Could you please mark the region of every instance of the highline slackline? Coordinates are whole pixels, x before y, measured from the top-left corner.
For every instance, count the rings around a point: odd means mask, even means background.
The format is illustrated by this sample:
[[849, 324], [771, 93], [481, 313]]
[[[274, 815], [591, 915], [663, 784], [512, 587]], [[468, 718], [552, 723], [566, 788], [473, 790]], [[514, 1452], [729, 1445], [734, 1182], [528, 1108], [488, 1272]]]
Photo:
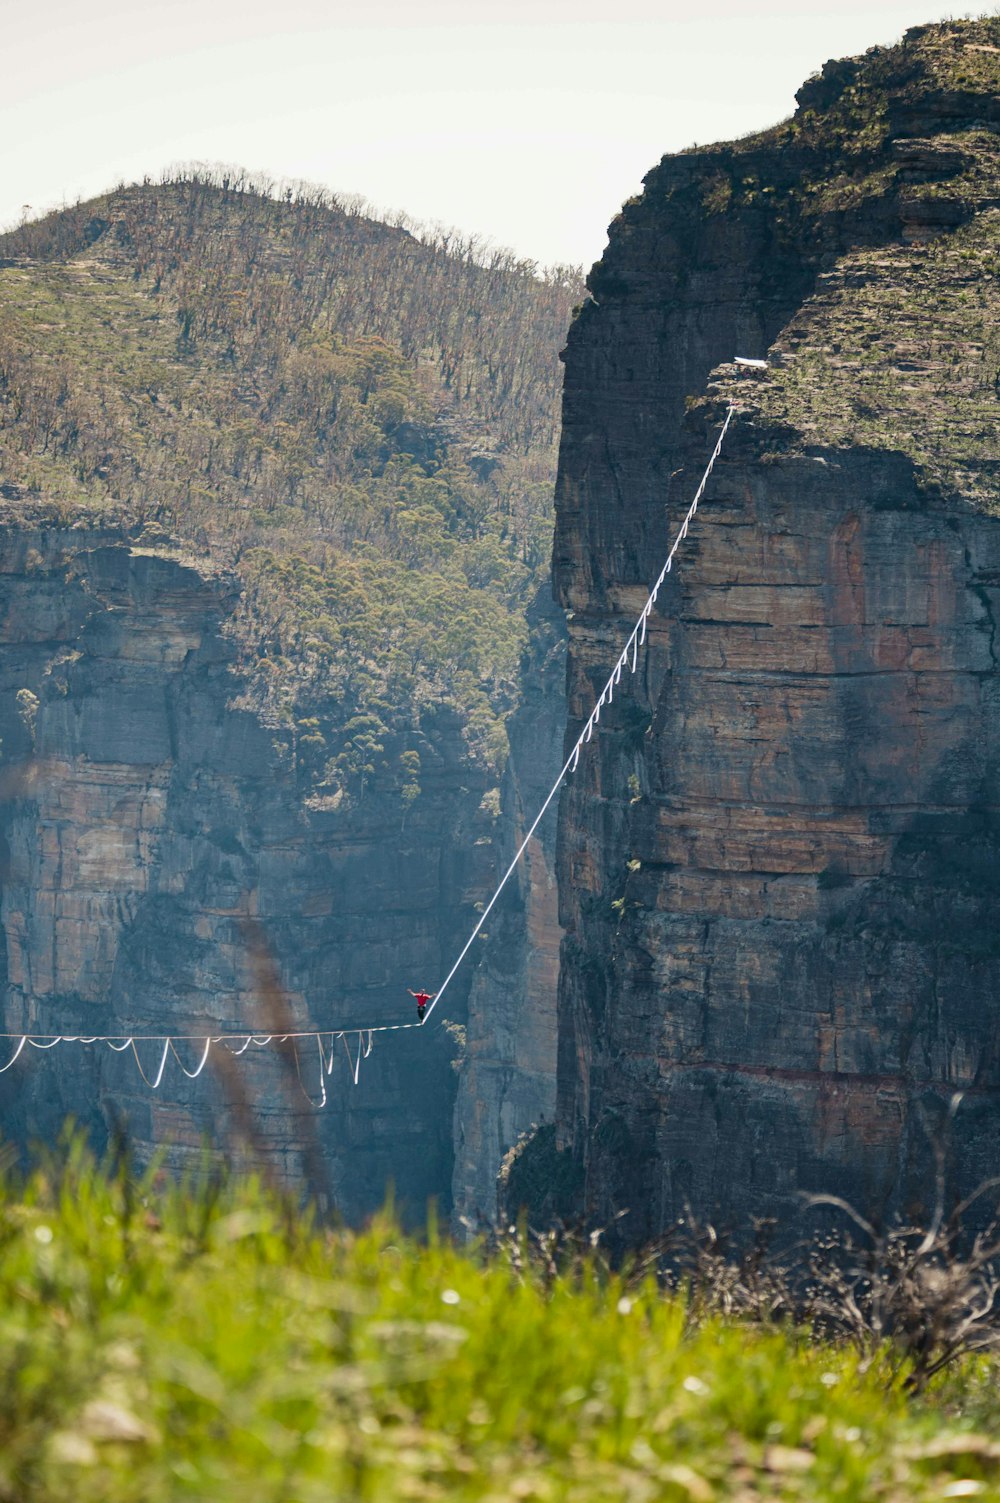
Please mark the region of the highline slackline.
[[[590, 742], [605, 705], [610, 705], [626, 668], [634, 675], [654, 605], [698, 509], [736, 409], [730, 404], [706, 469], [641, 612], [591, 712], [548, 793], [490, 899], [481, 912], [469, 936], [419, 1022], [381, 1024], [350, 1030], [313, 1030], [273, 1033], [239, 1031], [195, 1034], [72, 1035], [0, 1033], [0, 1038], [16, 1043], [11, 1058], [0, 1069], [1, 1075], [11, 1068], [28, 1047], [41, 1051], [68, 1044], [105, 1045], [117, 1053], [131, 1052], [143, 1080], [153, 1091], [159, 1088], [171, 1055], [189, 1080], [198, 1078], [208, 1062], [213, 1047], [224, 1049], [234, 1056], [273, 1045], [291, 1045], [301, 1084], [298, 1044], [310, 1041], [316, 1045], [319, 1067], [320, 1100], [311, 1103], [320, 1108], [327, 1102], [326, 1079], [331, 1074], [338, 1040], [343, 1044], [354, 1085], [359, 1081], [361, 1061], [371, 1054], [376, 1033], [397, 1032], [422, 1027], [440, 1001], [524, 855], [535, 832], [565, 780], [576, 770], [584, 746]], [[160, 1045], [157, 1068], [148, 1074], [140, 1056], [138, 1044]], [[189, 1070], [175, 1046], [181, 1042], [201, 1046], [197, 1065]], [[766, 369], [765, 362], [744, 360], [736, 363]]]

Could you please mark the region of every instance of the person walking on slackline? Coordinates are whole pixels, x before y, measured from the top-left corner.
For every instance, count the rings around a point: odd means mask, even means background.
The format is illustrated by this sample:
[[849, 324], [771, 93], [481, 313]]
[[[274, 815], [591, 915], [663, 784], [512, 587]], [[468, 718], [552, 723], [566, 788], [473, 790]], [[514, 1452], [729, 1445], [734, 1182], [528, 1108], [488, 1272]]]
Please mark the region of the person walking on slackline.
[[410, 989], [407, 989], [410, 995], [416, 999], [418, 1019], [419, 1023], [423, 1022], [428, 1003], [432, 1000], [436, 994], [429, 994], [423, 991], [414, 992]]

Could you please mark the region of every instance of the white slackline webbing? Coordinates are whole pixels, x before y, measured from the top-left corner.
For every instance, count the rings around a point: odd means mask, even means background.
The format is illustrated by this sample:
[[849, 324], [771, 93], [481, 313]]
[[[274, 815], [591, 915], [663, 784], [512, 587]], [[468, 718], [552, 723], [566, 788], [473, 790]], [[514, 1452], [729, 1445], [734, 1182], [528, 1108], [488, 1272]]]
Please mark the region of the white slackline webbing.
[[635, 673], [638, 660], [638, 647], [645, 642], [646, 626], [661, 587], [671, 570], [674, 558], [689, 529], [720, 451], [735, 410], [730, 404], [718, 438], [699, 485], [661, 570], [648, 596], [642, 611], [591, 713], [555, 781], [488, 904], [484, 909], [451, 969], [427, 1009], [424, 1023], [440, 1000], [526, 850], [534, 833], [566, 777], [576, 770], [583, 745], [590, 742], [604, 705], [611, 703], [615, 685], [620, 681], [623, 669], [628, 665], [631, 674]]
[[[327, 1099], [325, 1080], [332, 1072], [336, 1039], [342, 1040], [354, 1083], [358, 1084], [361, 1062], [372, 1053], [374, 1034], [422, 1027], [444, 994], [524, 854], [536, 830], [564, 781], [578, 766], [582, 747], [590, 742], [604, 706], [611, 703], [626, 666], [632, 675], [637, 671], [639, 647], [645, 643], [648, 622], [659, 591], [672, 568], [674, 557], [686, 538], [736, 409], [730, 405], [704, 474], [641, 613], [595, 705], [557, 777], [494, 892], [420, 1022], [386, 1024], [344, 1031], [310, 1031], [262, 1035], [252, 1033], [96, 1035], [39, 1035], [0, 1033], [0, 1038], [18, 1042], [10, 1059], [0, 1069], [1, 1075], [13, 1066], [27, 1045], [37, 1049], [50, 1049], [59, 1044], [105, 1044], [119, 1054], [131, 1050], [142, 1079], [153, 1090], [159, 1089], [170, 1054], [188, 1079], [198, 1079], [207, 1064], [213, 1044], [239, 1057], [252, 1047], [264, 1048], [273, 1043], [292, 1043], [298, 1068], [297, 1041], [310, 1039], [316, 1042], [319, 1057], [321, 1099], [313, 1105], [324, 1107]], [[157, 1067], [151, 1078], [146, 1072], [137, 1047], [141, 1042], [163, 1045]], [[187, 1068], [174, 1046], [183, 1041], [203, 1045], [199, 1062], [193, 1070]], [[357, 1040], [352, 1054], [349, 1038]], [[324, 1048], [323, 1037], [329, 1040], [328, 1051]]]

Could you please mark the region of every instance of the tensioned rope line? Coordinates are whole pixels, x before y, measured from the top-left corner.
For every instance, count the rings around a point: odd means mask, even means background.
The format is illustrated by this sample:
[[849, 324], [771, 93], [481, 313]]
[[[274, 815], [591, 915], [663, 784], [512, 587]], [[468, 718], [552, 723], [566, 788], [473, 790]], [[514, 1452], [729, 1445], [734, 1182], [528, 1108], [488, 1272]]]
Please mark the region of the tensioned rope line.
[[[250, 1047], [263, 1048], [271, 1044], [292, 1043], [298, 1068], [297, 1040], [314, 1040], [319, 1054], [321, 1098], [315, 1105], [324, 1106], [327, 1099], [325, 1079], [332, 1072], [336, 1040], [342, 1040], [355, 1085], [358, 1081], [361, 1061], [372, 1053], [374, 1033], [403, 1031], [423, 1026], [446, 991], [526, 851], [535, 832], [564, 781], [577, 769], [583, 745], [590, 743], [604, 706], [611, 703], [626, 665], [632, 675], [637, 669], [639, 648], [645, 643], [649, 618], [681, 543], [686, 539], [737, 407], [730, 404], [707, 466], [655, 583], [596, 703], [551, 788], [490, 899], [483, 910], [451, 968], [419, 1022], [384, 1024], [359, 1029], [306, 1031], [260, 1035], [247, 1031], [204, 1034], [62, 1035], [0, 1033], [0, 1039], [19, 1041], [10, 1060], [0, 1068], [0, 1075], [12, 1067], [27, 1046], [45, 1050], [64, 1043], [105, 1044], [119, 1054], [131, 1050], [142, 1079], [154, 1090], [159, 1088], [170, 1053], [188, 1078], [196, 1080], [206, 1066], [212, 1045], [221, 1045], [234, 1055], [243, 1055]], [[146, 1074], [136, 1046], [140, 1043], [163, 1044], [160, 1060], [152, 1079]], [[204, 1049], [194, 1070], [188, 1070], [174, 1046], [181, 1042], [201, 1043]], [[351, 1053], [348, 1037], [357, 1039], [356, 1055]], [[323, 1039], [329, 1040], [329, 1054], [324, 1048]]]
[[537, 828], [566, 777], [576, 770], [583, 745], [591, 740], [603, 706], [612, 702], [615, 687], [620, 683], [624, 668], [628, 664], [632, 675], [636, 671], [639, 647], [645, 643], [647, 624], [660, 589], [671, 570], [676, 553], [686, 537], [721, 449], [736, 408], [730, 403], [722, 428], [699, 485], [661, 570], [648, 596], [642, 611], [591, 713], [546, 798], [523, 839], [491, 899], [484, 909], [459, 955], [426, 1011], [424, 1023], [440, 1000], [524, 854]]

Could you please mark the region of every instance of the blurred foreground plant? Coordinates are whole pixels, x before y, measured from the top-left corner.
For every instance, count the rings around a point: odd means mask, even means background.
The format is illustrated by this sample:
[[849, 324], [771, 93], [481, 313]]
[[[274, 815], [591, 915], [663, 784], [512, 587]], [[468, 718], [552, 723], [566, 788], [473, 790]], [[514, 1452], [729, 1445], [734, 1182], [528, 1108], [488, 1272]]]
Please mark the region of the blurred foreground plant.
[[183, 1181], [134, 1172], [123, 1147], [103, 1166], [71, 1138], [22, 1180], [6, 1165], [0, 1181], [0, 1499], [7, 1503], [153, 1503], [245, 1497], [257, 1503], [425, 1499], [706, 1503], [721, 1496], [928, 1500], [983, 1491], [1000, 1463], [987, 1440], [948, 1418], [957, 1401], [973, 1407], [984, 1430], [1000, 1421], [994, 1370], [957, 1362], [951, 1388], [905, 1400], [906, 1368], [888, 1343], [819, 1339], [774, 1305], [770, 1252], [728, 1274], [719, 1240], [700, 1230], [701, 1252], [683, 1269], [649, 1253], [617, 1268], [593, 1235], [565, 1227], [533, 1234], [525, 1225], [461, 1250], [430, 1225], [422, 1240], [405, 1235], [387, 1214], [358, 1231], [335, 1228], [253, 1179], [221, 1176], [209, 1161]]

